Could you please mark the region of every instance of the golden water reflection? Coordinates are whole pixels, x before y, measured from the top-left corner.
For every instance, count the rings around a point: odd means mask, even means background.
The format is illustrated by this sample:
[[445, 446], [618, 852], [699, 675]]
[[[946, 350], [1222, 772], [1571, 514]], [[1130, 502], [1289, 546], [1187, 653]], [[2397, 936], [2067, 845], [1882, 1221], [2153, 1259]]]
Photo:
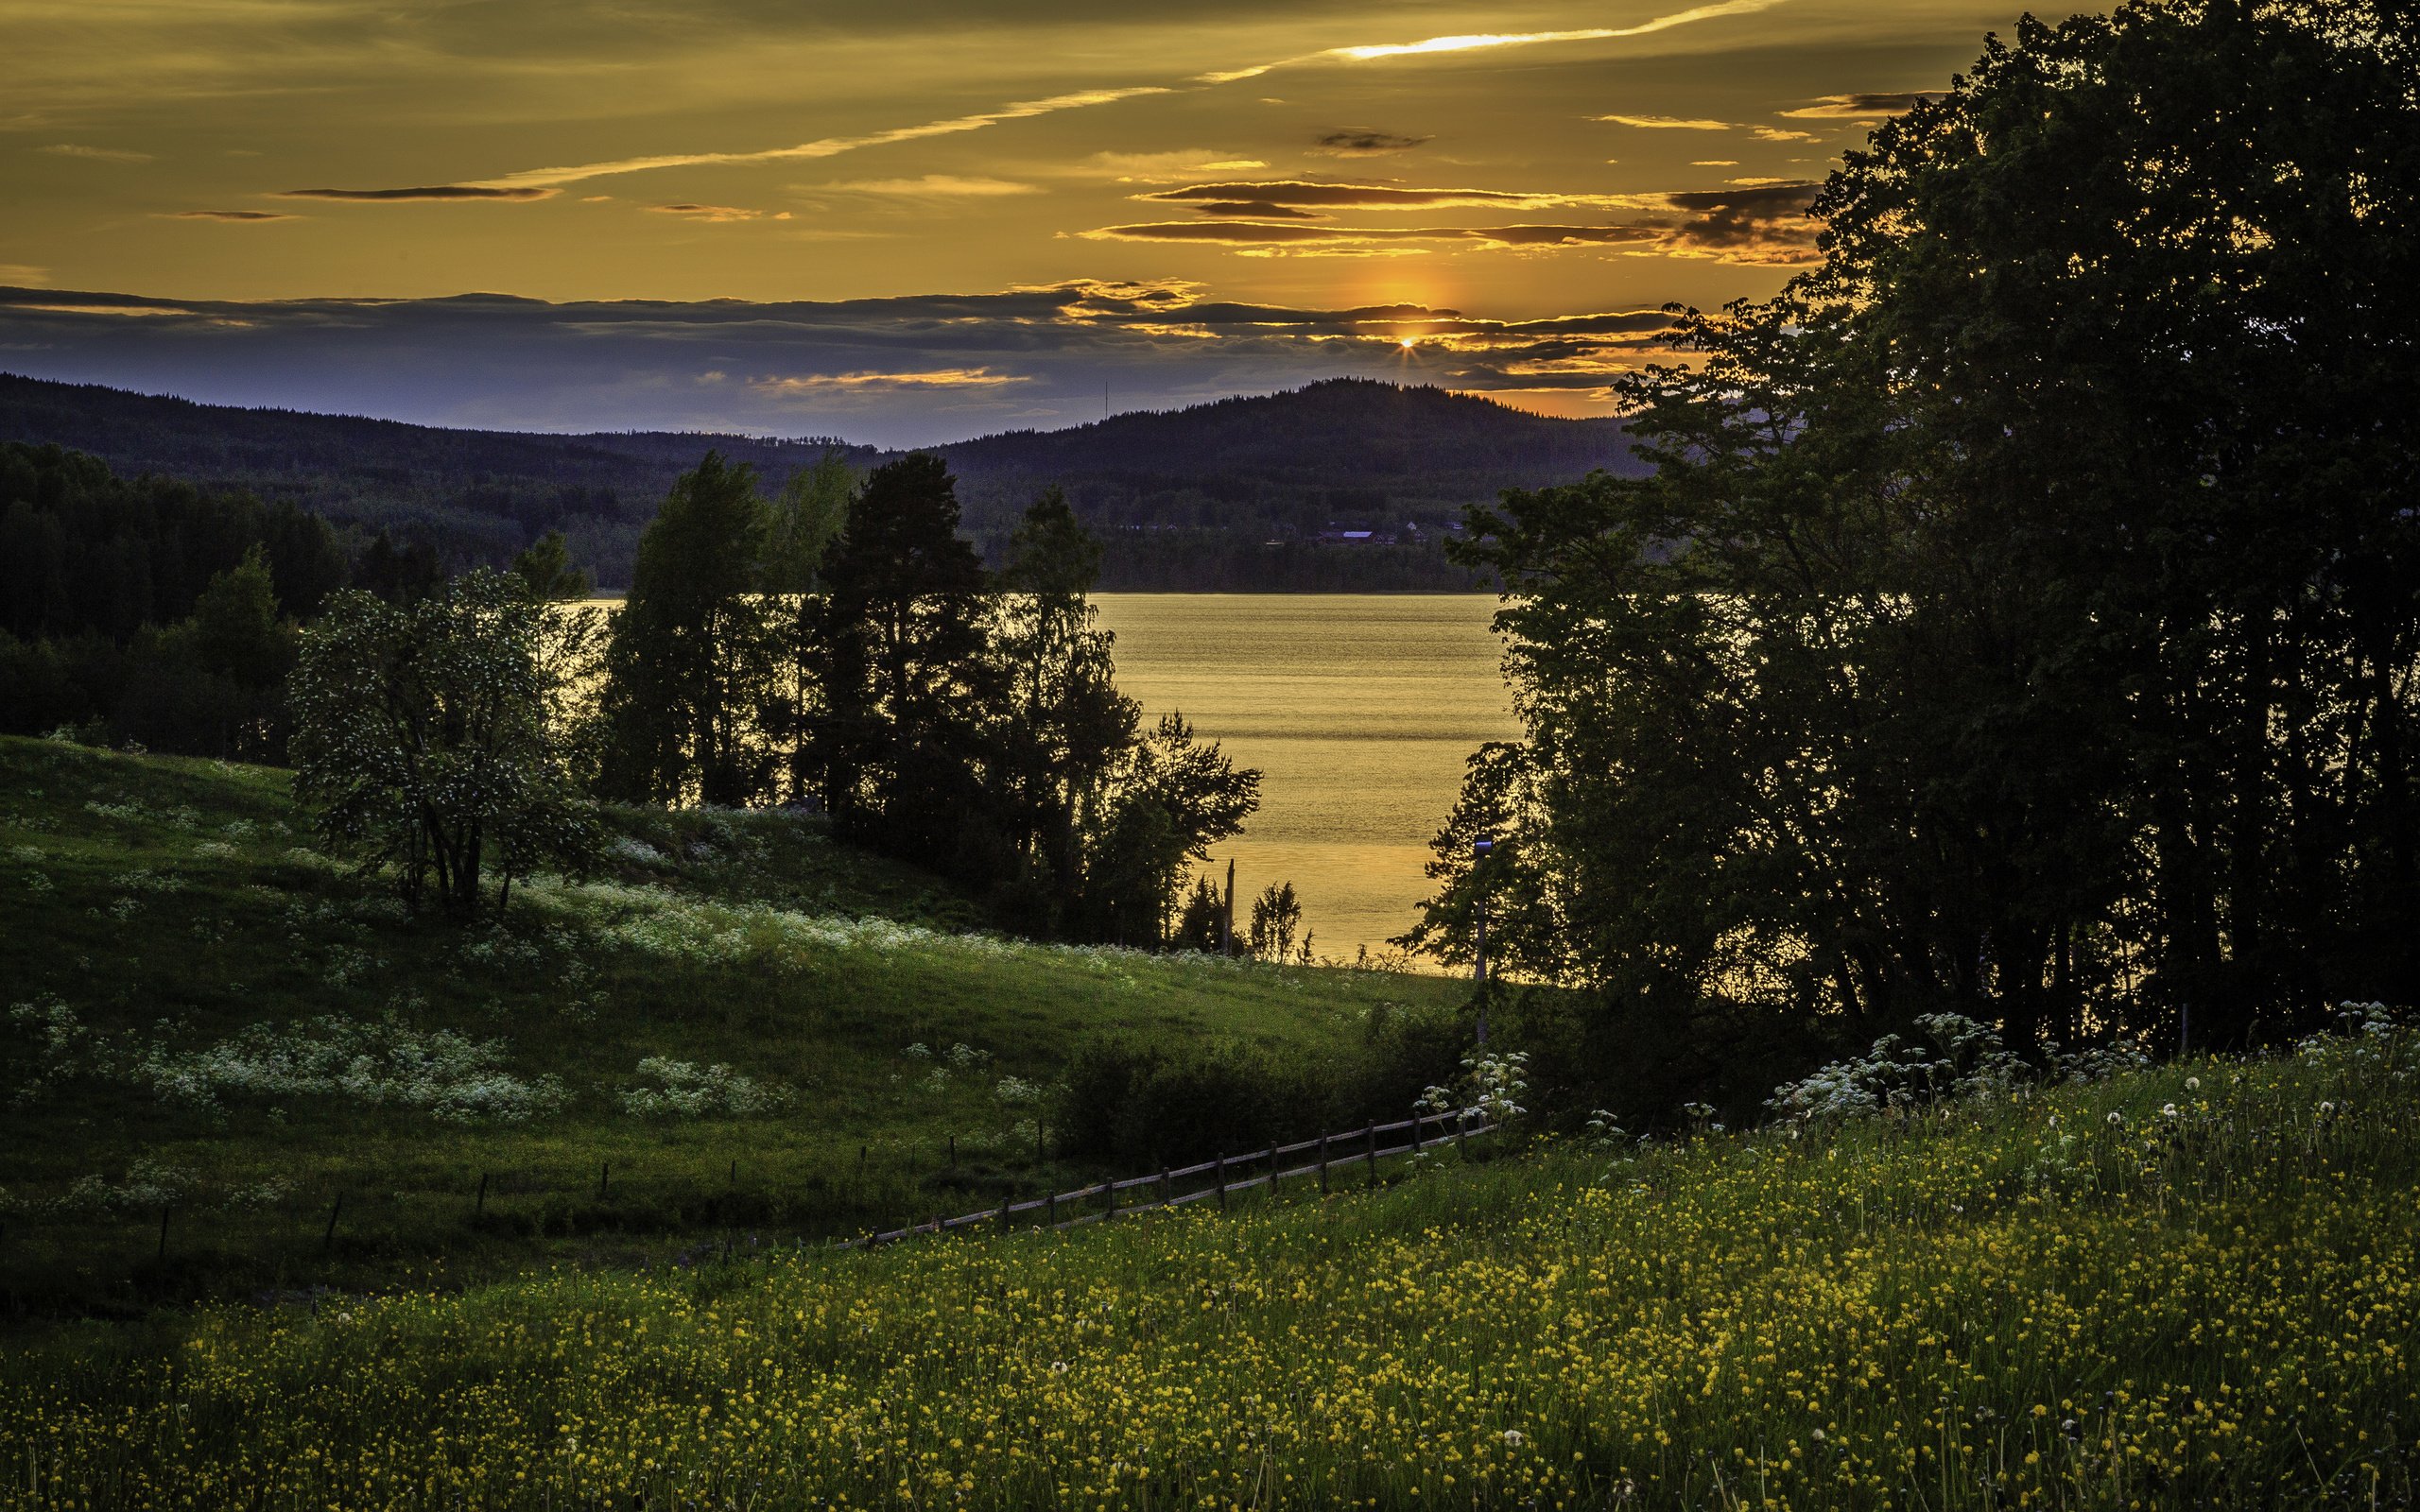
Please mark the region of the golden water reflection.
[[1322, 954], [1346, 959], [1410, 927], [1426, 892], [1426, 842], [1442, 824], [1457, 794], [1465, 759], [1480, 743], [1516, 734], [1498, 664], [1500, 648], [1488, 625], [1496, 600], [1477, 594], [1102, 594], [1102, 622], [1116, 634], [1117, 680], [1151, 717], [1180, 709], [1204, 738], [1218, 738], [1239, 764], [1263, 769], [1262, 808], [1243, 835], [1216, 853], [1237, 861], [1238, 929], [1247, 916], [1246, 900], [1271, 882], [1292, 881]]
[[1236, 860], [1239, 932], [1253, 896], [1269, 884], [1292, 881], [1322, 955], [1350, 960], [1361, 945], [1375, 953], [1416, 921], [1428, 845], [1458, 794], [1465, 759], [1482, 743], [1517, 734], [1499, 671], [1500, 647], [1489, 625], [1497, 601], [1483, 594], [1111, 594], [1097, 595], [1104, 625], [1115, 633], [1117, 684], [1145, 706], [1147, 725], [1170, 709], [1184, 713], [1203, 739], [1218, 739], [1237, 763], [1263, 770], [1262, 806], [1243, 835], [1216, 851], [1215, 867]]

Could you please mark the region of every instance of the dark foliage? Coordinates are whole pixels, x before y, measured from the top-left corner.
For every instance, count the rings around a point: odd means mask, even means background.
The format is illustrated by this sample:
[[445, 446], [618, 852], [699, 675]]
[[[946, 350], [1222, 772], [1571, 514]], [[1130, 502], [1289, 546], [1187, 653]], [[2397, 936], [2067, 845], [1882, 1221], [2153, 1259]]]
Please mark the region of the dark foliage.
[[1054, 1105], [1050, 1126], [1061, 1156], [1132, 1171], [1190, 1163], [1408, 1117], [1426, 1088], [1454, 1082], [1467, 1040], [1466, 1028], [1449, 1016], [1382, 1007], [1358, 1045], [1329, 1057], [1284, 1059], [1250, 1045], [1216, 1044], [1183, 1050], [1119, 1040], [1099, 1040], [1079, 1051]]
[[[2050, 26], [2029, 20], [1946, 94], [1884, 127], [1824, 191], [1827, 260], [1770, 301], [1684, 320], [1701, 360], [1623, 383], [1655, 475], [1516, 493], [1475, 516], [1473, 560], [1502, 573], [1526, 742], [1480, 752], [1431, 870], [1443, 885], [1420, 940], [1465, 955], [1474, 897], [1486, 891], [1499, 961], [1594, 990], [1609, 1023], [1674, 1025], [1691, 1056], [1716, 1055], [1737, 1025], [1859, 1042], [1937, 1009], [1998, 1022], [2018, 1046], [2129, 1030], [2162, 1047], [2246, 1044], [2299, 1031], [2331, 1000], [2408, 994], [2420, 952], [2420, 526], [2412, 508], [2420, 352], [2420, 109], [2401, 43], [2362, 6], [2254, 7], [2167, 0]], [[1468, 841], [1484, 830], [1508, 841], [1475, 879]]]
[[327, 524], [287, 504], [267, 504], [241, 492], [205, 492], [186, 481], [117, 475], [99, 458], [60, 448], [0, 442], [0, 628], [21, 637], [71, 636], [89, 631], [120, 643], [187, 617], [212, 579], [237, 567], [255, 547], [266, 553], [273, 593], [291, 615], [308, 618], [331, 591], [347, 585], [350, 568], [343, 544]]

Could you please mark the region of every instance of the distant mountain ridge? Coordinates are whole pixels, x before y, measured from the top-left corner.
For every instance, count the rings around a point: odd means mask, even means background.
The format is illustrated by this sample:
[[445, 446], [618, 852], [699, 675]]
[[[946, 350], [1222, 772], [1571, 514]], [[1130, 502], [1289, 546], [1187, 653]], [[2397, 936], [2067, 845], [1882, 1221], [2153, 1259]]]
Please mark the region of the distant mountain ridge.
[[[1435, 549], [1463, 507], [1507, 489], [1572, 481], [1595, 468], [1639, 472], [1619, 421], [1549, 419], [1434, 387], [1337, 378], [1279, 394], [1228, 399], [1180, 410], [1132, 412], [1064, 430], [1010, 432], [936, 447], [957, 474], [970, 531], [994, 549], [1034, 493], [1058, 484], [1110, 544], [1106, 587], [1462, 587], [1468, 579]], [[458, 562], [502, 560], [544, 530], [561, 527], [604, 583], [625, 582], [636, 538], [673, 479], [711, 448], [757, 467], [771, 489], [833, 447], [862, 468], [900, 454], [825, 438], [785, 438], [671, 432], [544, 434], [433, 427], [368, 418], [230, 406], [0, 373], [0, 438], [57, 444], [97, 455], [121, 473], [156, 472], [293, 502], [342, 524], [426, 540]], [[1315, 550], [1312, 541], [1344, 528], [1396, 543]]]

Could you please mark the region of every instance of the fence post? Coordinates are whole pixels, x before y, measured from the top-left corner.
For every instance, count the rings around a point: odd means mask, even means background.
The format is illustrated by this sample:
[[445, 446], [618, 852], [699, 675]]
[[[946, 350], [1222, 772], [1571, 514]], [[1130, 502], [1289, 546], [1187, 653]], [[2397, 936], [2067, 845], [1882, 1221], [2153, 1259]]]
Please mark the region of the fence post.
[[598, 1198], [603, 1201], [608, 1195], [610, 1177], [610, 1162], [600, 1162], [600, 1177], [598, 1191]]
[[1270, 1137], [1272, 1142], [1268, 1151], [1268, 1160], [1270, 1189], [1272, 1197], [1277, 1194], [1281, 1174], [1281, 1160], [1274, 1133]]
[[485, 1198], [487, 1194], [490, 1178], [489, 1173], [483, 1171], [480, 1176], [476, 1196], [475, 1200], [475, 1219], [483, 1217]]
[[1318, 1167], [1319, 1187], [1322, 1195], [1327, 1194], [1330, 1189], [1329, 1158], [1330, 1135], [1322, 1133], [1319, 1143]]
[[323, 1253], [332, 1247], [333, 1240], [341, 1212], [344, 1194], [340, 1189], [336, 1198], [323, 1236]]
[[1367, 1171], [1367, 1184], [1374, 1189], [1377, 1182], [1378, 1161], [1376, 1126], [1374, 1122], [1365, 1129]]
[[157, 1262], [164, 1264], [168, 1234], [170, 1216], [173, 1206], [173, 1202], [164, 1202], [162, 1210], [157, 1253]]
[[1058, 1194], [1053, 1191], [1046, 1196], [1046, 1214], [1048, 1226], [1055, 1229], [1058, 1224], [1057, 1214], [1058, 1207]]
[[1116, 1195], [1115, 1180], [1106, 1180], [1101, 1186], [1105, 1205], [1103, 1217], [1104, 1223], [1114, 1219], [1116, 1211]]
[[1455, 1116], [1455, 1138], [1459, 1156], [1467, 1157], [1467, 1108], [1457, 1109]]
[[999, 1211], [999, 1227], [1004, 1233], [1011, 1229], [1011, 1204], [1010, 1198], [1004, 1195], [1002, 1206]]
[[1217, 1156], [1215, 1161], [1215, 1179], [1219, 1205], [1221, 1212], [1228, 1211], [1228, 1190], [1226, 1175], [1226, 1160], [1222, 1153]]

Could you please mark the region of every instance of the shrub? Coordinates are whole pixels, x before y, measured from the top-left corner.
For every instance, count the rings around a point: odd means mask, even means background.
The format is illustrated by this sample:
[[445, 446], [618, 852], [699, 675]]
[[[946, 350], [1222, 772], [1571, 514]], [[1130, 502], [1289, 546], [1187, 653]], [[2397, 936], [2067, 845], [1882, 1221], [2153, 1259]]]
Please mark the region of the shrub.
[[1214, 1046], [1179, 1053], [1115, 1040], [1084, 1047], [1072, 1062], [1054, 1119], [1061, 1155], [1134, 1168], [1190, 1163], [1220, 1154], [1239, 1154], [1318, 1131], [1330, 1101], [1324, 1078], [1315, 1069], [1290, 1070], [1261, 1051], [1240, 1046]]

